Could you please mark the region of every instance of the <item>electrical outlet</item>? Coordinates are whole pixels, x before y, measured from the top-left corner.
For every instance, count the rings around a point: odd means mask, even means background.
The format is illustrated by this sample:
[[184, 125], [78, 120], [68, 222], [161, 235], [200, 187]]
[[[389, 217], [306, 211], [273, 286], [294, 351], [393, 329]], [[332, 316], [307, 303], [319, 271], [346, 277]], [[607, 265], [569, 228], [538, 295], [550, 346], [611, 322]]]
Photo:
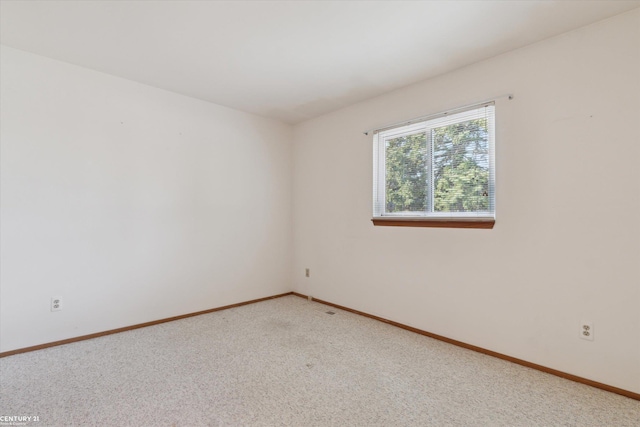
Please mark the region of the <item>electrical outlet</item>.
[[580, 338], [587, 340], [593, 341], [594, 339], [594, 330], [592, 322], [586, 320], [582, 320], [580, 326]]
[[310, 277], [310, 270], [311, 269], [307, 268], [305, 270], [305, 277]]
[[309, 295], [307, 297], [309, 302], [313, 301], [313, 297]]
[[51, 297], [51, 311], [58, 311], [62, 310], [62, 298], [60, 297]]

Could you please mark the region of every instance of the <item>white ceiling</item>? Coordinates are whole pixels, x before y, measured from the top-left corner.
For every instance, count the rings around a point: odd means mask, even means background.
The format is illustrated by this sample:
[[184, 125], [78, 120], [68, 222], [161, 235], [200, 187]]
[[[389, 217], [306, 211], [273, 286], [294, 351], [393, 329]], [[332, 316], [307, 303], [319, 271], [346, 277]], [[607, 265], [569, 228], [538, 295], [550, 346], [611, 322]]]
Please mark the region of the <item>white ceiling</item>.
[[244, 1], [221, 2], [205, 1], [2, 1], [0, 5], [0, 42], [6, 45], [226, 106], [292, 123], [296, 123], [386, 92], [612, 16], [640, 6], [640, 1], [416, 1], [412, 2]]

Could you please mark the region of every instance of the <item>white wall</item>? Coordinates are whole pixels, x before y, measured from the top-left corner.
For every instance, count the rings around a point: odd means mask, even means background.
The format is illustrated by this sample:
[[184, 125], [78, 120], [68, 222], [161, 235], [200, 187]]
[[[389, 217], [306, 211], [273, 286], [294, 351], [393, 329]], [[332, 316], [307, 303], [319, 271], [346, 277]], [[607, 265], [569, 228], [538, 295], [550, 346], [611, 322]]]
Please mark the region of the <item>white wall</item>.
[[[291, 129], [287, 125], [17, 50], [3, 47], [1, 55], [1, 285], [0, 352], [278, 294], [290, 290], [291, 224]], [[52, 313], [49, 308], [50, 296], [64, 297], [64, 311]]]
[[[290, 127], [276, 122], [5, 47], [1, 51], [1, 167], [0, 352], [276, 294], [294, 290], [529, 361], [640, 393], [640, 167], [640, 10], [634, 12], [408, 87], [296, 126], [292, 159]], [[372, 227], [371, 222], [372, 144], [364, 129], [470, 103], [511, 91], [517, 98], [497, 101], [497, 223], [493, 230]], [[594, 321], [596, 338], [592, 343], [577, 338], [580, 319]], [[64, 311], [49, 312], [50, 296], [64, 297]], [[304, 267], [311, 267], [311, 278], [304, 278]]]
[[[640, 125], [640, 9], [630, 13], [494, 58], [300, 124], [294, 128], [294, 247], [293, 282], [297, 291], [498, 352], [635, 392], [640, 392]], [[497, 146], [496, 227], [492, 230], [375, 227], [370, 223], [372, 198], [372, 143], [362, 130], [452, 108], [512, 92], [516, 99], [496, 102]], [[580, 320], [591, 320], [595, 327], [595, 342], [578, 339]], [[304, 278], [304, 267], [311, 268], [311, 278]]]

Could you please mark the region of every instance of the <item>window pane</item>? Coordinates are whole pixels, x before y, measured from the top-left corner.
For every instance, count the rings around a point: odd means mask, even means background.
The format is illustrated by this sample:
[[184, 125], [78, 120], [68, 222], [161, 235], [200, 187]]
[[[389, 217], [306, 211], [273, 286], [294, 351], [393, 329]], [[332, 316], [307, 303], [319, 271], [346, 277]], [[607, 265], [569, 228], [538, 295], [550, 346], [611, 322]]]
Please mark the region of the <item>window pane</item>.
[[487, 119], [476, 119], [432, 129], [433, 145], [433, 153], [434, 195], [433, 200], [435, 212], [485, 212], [490, 210], [489, 187], [489, 155]]
[[426, 211], [427, 207], [427, 188], [428, 184], [427, 167], [427, 153], [426, 134], [422, 132], [398, 137], [386, 140], [385, 149], [386, 212], [390, 213]]

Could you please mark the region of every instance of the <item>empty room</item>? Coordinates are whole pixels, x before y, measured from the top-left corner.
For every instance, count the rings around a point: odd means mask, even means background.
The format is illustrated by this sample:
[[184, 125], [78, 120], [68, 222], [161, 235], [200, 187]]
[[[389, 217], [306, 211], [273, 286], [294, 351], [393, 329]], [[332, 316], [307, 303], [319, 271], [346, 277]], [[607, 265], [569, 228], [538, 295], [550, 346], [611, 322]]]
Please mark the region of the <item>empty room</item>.
[[640, 1], [34, 1], [0, 0], [0, 426], [640, 426]]

